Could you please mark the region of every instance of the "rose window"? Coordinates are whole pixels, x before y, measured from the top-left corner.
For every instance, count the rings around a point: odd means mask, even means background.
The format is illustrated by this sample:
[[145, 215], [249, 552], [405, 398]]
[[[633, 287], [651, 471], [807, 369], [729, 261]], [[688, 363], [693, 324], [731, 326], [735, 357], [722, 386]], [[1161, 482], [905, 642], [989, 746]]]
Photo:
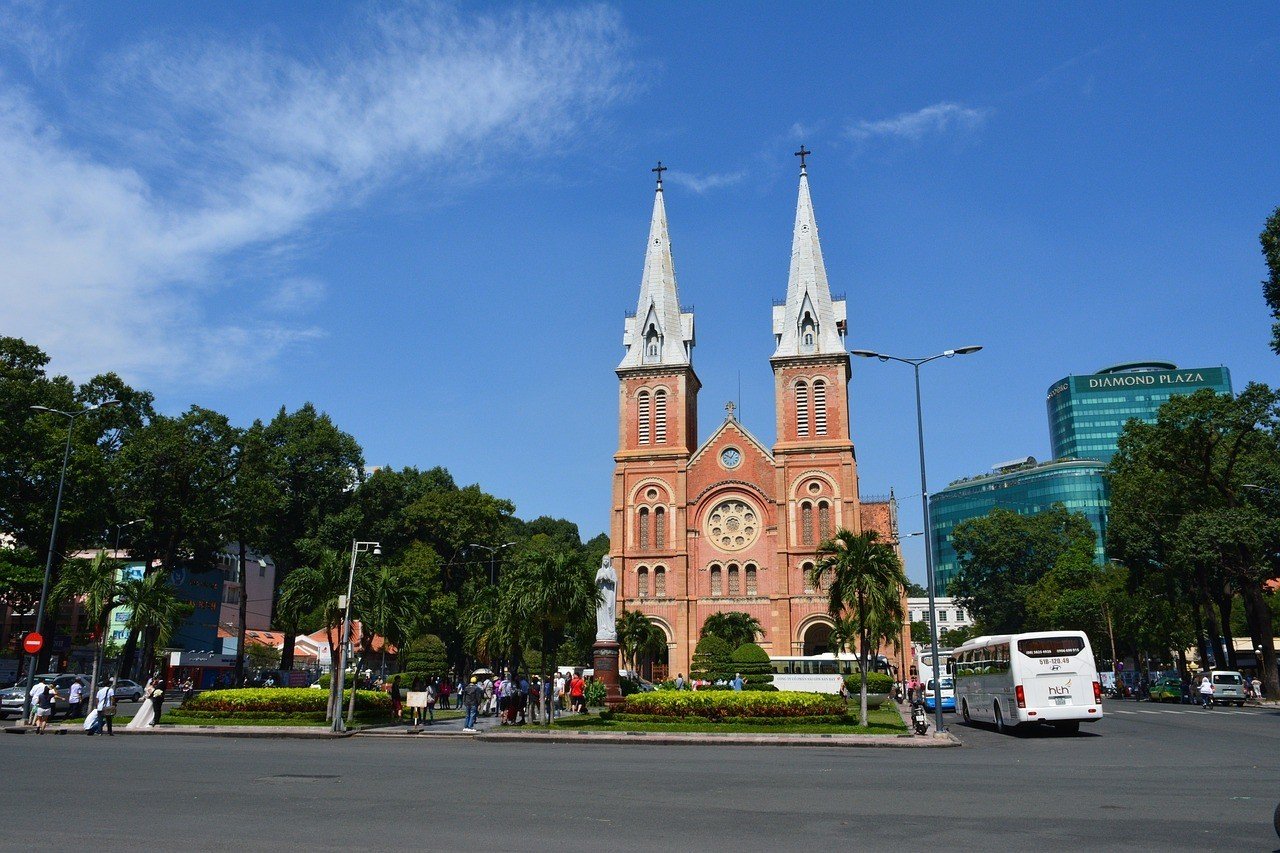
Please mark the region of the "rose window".
[[751, 506], [740, 500], [730, 499], [717, 504], [708, 515], [704, 531], [716, 548], [725, 551], [735, 551], [743, 549], [755, 542], [758, 537], [760, 522], [756, 512]]

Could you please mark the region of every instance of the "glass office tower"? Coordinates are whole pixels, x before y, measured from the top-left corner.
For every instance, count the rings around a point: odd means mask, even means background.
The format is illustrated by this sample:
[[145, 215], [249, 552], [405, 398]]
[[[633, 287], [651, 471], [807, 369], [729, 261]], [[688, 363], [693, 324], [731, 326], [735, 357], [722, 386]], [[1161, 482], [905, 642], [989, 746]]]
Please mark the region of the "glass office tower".
[[1109, 461], [1116, 451], [1118, 438], [1126, 422], [1135, 418], [1154, 423], [1159, 406], [1175, 395], [1192, 393], [1205, 387], [1224, 394], [1232, 394], [1229, 370], [1225, 367], [1178, 369], [1175, 364], [1164, 362], [1138, 362], [1117, 365], [1089, 375], [1071, 375], [1053, 383], [1046, 394], [1052, 452], [1054, 459], [1075, 458]]
[[984, 516], [997, 506], [1024, 515], [1037, 514], [1060, 502], [1070, 511], [1085, 514], [1097, 535], [1096, 556], [1100, 563], [1105, 557], [1103, 546], [1106, 516], [1109, 506], [1109, 492], [1103, 475], [1104, 463], [1094, 460], [1069, 460], [1038, 464], [1033, 458], [1027, 457], [1022, 460], [997, 466], [992, 474], [961, 480], [930, 496], [930, 505], [936, 584], [939, 595], [946, 595], [950, 581], [959, 573], [960, 565], [950, 537], [955, 526], [966, 519]]

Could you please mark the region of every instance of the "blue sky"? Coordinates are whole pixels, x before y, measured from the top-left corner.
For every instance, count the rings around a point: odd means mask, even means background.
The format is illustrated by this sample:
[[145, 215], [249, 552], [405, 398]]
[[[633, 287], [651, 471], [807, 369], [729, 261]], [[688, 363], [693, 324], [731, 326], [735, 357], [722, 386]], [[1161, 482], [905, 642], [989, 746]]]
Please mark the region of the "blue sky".
[[[40, 343], [73, 378], [112, 368], [156, 392], [163, 411], [210, 405], [242, 424], [312, 400], [361, 441], [370, 464], [446, 466], [459, 478], [515, 500], [520, 516], [567, 516], [589, 536], [607, 527], [623, 311], [634, 308], [652, 199], [652, 163], [667, 162], [667, 206], [682, 301], [696, 305], [703, 437], [714, 429], [741, 384], [741, 420], [767, 444], [773, 442], [770, 300], [785, 294], [799, 143], [809, 145], [813, 196], [832, 289], [849, 297], [850, 345], [915, 356], [976, 342], [983, 353], [926, 367], [925, 399], [931, 487], [1019, 455], [1048, 455], [1044, 392], [1055, 379], [1122, 361], [1157, 357], [1188, 366], [1228, 364], [1236, 384], [1276, 381], [1256, 234], [1280, 200], [1280, 27], [1267, 4], [1233, 5], [1228, 14], [1190, 4], [1004, 4], [970, 11], [942, 5], [637, 3], [628, 5], [36, 4], [0, 5], [0, 331]], [[863, 493], [898, 492], [904, 531], [920, 529], [910, 373], [904, 366], [855, 360], [850, 400]], [[908, 542], [909, 575], [923, 576], [920, 539]]]

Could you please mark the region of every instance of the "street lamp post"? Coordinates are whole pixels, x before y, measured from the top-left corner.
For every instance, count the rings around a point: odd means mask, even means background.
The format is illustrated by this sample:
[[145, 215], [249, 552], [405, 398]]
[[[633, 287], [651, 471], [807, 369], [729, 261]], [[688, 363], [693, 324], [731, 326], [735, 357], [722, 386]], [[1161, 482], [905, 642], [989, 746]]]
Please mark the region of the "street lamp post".
[[[353, 540], [347, 592], [344, 603], [344, 619], [340, 642], [338, 669], [331, 674], [331, 706], [333, 710], [332, 732], [339, 733], [345, 731], [346, 727], [343, 719], [342, 700], [342, 691], [345, 685], [345, 671], [347, 660], [347, 649], [350, 638], [350, 620], [354, 575], [358, 553], [370, 551], [376, 556], [382, 554], [379, 542]], [[352, 704], [354, 705], [355, 684], [353, 680]], [[336, 701], [332, 698], [336, 692]]]
[[982, 346], [975, 345], [951, 349], [932, 356], [921, 358], [911, 358], [899, 357], [868, 350], [851, 350], [852, 355], [867, 358], [876, 358], [882, 362], [895, 361], [912, 366], [914, 372], [921, 492], [923, 512], [928, 599], [930, 616], [929, 623], [932, 661], [931, 668], [935, 682], [935, 733], [944, 732], [941, 694], [941, 674], [939, 670], [939, 650], [936, 611], [936, 596], [935, 571], [932, 548], [932, 532], [926, 472], [920, 381], [920, 366], [938, 359], [970, 354], [981, 350]]
[[[35, 629], [36, 634], [41, 634], [51, 576], [52, 562], [55, 551], [58, 524], [67, 468], [70, 454], [74, 423], [77, 417], [113, 405], [119, 404], [119, 400], [111, 399], [74, 412], [67, 412], [37, 405], [29, 407], [34, 411], [61, 415], [68, 420], [67, 436], [55, 506], [41, 594], [39, 599]], [[35, 669], [39, 653], [29, 655], [26, 691], [24, 702], [24, 721], [30, 717], [31, 705], [31, 691], [34, 685]]]
[[473, 543], [468, 547], [483, 549], [489, 551], [491, 558], [491, 585], [496, 585], [496, 554], [501, 550], [508, 547], [514, 546], [516, 542], [509, 542], [496, 546], [490, 546]]

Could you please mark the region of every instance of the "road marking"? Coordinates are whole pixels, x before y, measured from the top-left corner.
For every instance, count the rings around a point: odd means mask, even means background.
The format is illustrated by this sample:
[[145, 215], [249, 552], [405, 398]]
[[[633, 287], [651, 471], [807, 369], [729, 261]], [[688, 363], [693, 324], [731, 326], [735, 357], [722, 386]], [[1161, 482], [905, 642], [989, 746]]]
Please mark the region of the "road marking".
[[1134, 711], [1121, 710], [1117, 709], [1111, 712], [1112, 713], [1132, 715], [1138, 713]]

